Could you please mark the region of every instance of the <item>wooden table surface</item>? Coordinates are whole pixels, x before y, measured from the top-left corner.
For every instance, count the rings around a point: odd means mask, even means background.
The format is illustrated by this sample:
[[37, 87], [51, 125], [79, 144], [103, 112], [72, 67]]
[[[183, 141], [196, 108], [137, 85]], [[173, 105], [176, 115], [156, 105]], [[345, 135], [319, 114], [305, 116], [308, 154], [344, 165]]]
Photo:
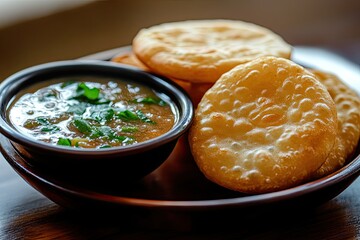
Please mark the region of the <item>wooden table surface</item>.
[[131, 216], [119, 213], [111, 214], [97, 213], [90, 211], [86, 214], [65, 209], [49, 200], [26, 183], [10, 166], [1, 155], [0, 160], [0, 239], [118, 239], [360, 239], [360, 179], [358, 179], [337, 197], [317, 207], [304, 210], [300, 212], [274, 213], [258, 217], [253, 217], [236, 212], [230, 215], [215, 215], [208, 218], [196, 218], [189, 214], [180, 212], [175, 214], [164, 212], [138, 216], [135, 214]]

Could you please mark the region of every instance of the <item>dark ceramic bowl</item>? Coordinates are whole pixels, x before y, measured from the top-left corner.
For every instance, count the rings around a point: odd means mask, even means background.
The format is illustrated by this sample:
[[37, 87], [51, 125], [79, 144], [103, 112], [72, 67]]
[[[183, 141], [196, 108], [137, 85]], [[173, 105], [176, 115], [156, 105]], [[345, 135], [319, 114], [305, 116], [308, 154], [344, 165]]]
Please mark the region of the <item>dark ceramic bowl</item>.
[[[28, 163], [55, 175], [60, 174], [75, 182], [79, 181], [97, 183], [110, 182], [119, 183], [138, 179], [148, 174], [157, 168], [168, 158], [180, 136], [186, 132], [192, 122], [193, 114], [193, 107], [189, 98], [183, 90], [170, 81], [133, 68], [109, 62], [85, 60], [76, 60], [72, 61], [62, 61], [45, 64], [26, 69], [11, 76], [0, 84], [0, 132], [8, 138], [16, 150]], [[7, 109], [14, 96], [22, 89], [34, 83], [41, 81], [46, 81], [53, 78], [70, 76], [74, 75], [94, 76], [103, 76], [128, 80], [142, 84], [168, 96], [173, 102], [178, 113], [178, 118], [170, 131], [158, 137], [142, 142], [127, 146], [101, 149], [79, 149], [53, 145], [33, 139], [19, 132], [10, 122], [7, 115]]]

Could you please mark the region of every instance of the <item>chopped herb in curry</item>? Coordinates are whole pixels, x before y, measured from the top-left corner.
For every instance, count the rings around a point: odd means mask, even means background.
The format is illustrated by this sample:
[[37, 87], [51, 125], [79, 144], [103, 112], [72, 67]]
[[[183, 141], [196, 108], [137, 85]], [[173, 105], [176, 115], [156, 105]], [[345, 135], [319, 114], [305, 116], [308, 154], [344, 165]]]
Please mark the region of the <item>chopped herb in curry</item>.
[[171, 102], [167, 96], [155, 92], [149, 87], [128, 81], [113, 79], [95, 79], [91, 77], [72, 77], [68, 80], [64, 79], [53, 80], [51, 84], [46, 85], [42, 83], [25, 90], [13, 103], [9, 111], [10, 120], [19, 130], [39, 140], [62, 146], [82, 148], [108, 148], [133, 144], [151, 139], [165, 133], [171, 129], [176, 118]]

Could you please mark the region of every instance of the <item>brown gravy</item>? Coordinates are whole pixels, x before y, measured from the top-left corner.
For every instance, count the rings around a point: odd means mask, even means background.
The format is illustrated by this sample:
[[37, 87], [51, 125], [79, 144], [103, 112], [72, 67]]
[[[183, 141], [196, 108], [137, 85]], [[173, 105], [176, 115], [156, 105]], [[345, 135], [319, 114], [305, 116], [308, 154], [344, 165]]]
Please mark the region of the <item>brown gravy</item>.
[[107, 148], [134, 144], [152, 139], [165, 133], [173, 127], [177, 117], [174, 105], [166, 95], [156, 92], [147, 86], [125, 80], [100, 77], [93, 77], [75, 76], [70, 78], [61, 78], [36, 84], [20, 92], [12, 102], [8, 110], [8, 117], [12, 124], [22, 133], [38, 140], [55, 145], [83, 148]]

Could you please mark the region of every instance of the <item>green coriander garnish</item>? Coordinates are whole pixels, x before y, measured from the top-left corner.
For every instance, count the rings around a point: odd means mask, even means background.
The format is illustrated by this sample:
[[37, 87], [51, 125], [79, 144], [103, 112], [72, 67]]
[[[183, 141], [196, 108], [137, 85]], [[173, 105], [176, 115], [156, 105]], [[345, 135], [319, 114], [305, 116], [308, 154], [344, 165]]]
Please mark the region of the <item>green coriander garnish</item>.
[[155, 124], [155, 122], [148, 118], [141, 110], [137, 110], [136, 113], [136, 114], [139, 118], [140, 120], [146, 123]]
[[122, 133], [123, 132], [130, 133], [137, 132], [139, 129], [137, 127], [133, 126], [125, 126], [121, 128]]
[[80, 115], [84, 114], [88, 106], [88, 104], [84, 102], [79, 102], [76, 104], [70, 105], [67, 111], [67, 112], [72, 113], [79, 115]]
[[119, 111], [116, 115], [122, 120], [125, 121], [138, 120], [140, 119], [137, 114], [129, 110], [125, 110], [120, 112]]
[[90, 117], [99, 122], [109, 122], [113, 117], [115, 113], [114, 109], [110, 108], [100, 109], [102, 110], [93, 109], [93, 110]]
[[100, 90], [97, 88], [91, 88], [89, 87], [84, 83], [83, 82], [78, 85], [78, 87], [77, 92], [81, 94], [84, 97], [90, 100], [94, 100], [98, 99], [100, 94]]
[[116, 114], [116, 116], [120, 118], [121, 120], [126, 121], [131, 121], [140, 120], [146, 123], [155, 124], [155, 122], [148, 118], [141, 110], [137, 110], [135, 113], [129, 110], [124, 110], [126, 111], [122, 111]]
[[75, 118], [73, 122], [75, 127], [82, 133], [86, 134], [90, 134], [92, 131], [91, 125], [85, 120], [80, 118]]
[[49, 125], [45, 126], [40, 129], [42, 133], [43, 132], [53, 132], [60, 131], [60, 128], [58, 126], [52, 125]]
[[137, 103], [151, 104], [155, 104], [161, 106], [166, 106], [167, 104], [166, 102], [159, 98], [150, 97], [146, 97], [144, 98], [139, 98], [132, 101], [132, 102]]
[[41, 125], [49, 125], [50, 123], [48, 119], [43, 117], [37, 117], [35, 120]]
[[67, 138], [59, 138], [59, 141], [58, 139], [57, 145], [67, 146], [71, 146], [71, 140]]
[[95, 87], [93, 88], [89, 87], [89, 86], [82, 82], [83, 83], [79, 83], [74, 96], [69, 99], [75, 99], [81, 102], [85, 102], [90, 103], [96, 105], [107, 104], [111, 102], [109, 99], [105, 99], [101, 93], [100, 94], [100, 89]]
[[111, 148], [111, 146], [109, 145], [101, 145], [103, 146], [99, 146], [99, 149]]
[[41, 126], [40, 131], [43, 132], [55, 132], [60, 131], [60, 128], [57, 126], [50, 123], [49, 119], [48, 119], [44, 117], [37, 117], [34, 122], [34, 120], [29, 121], [28, 119], [25, 123], [25, 126], [32, 127], [30, 128], [37, 127]]

